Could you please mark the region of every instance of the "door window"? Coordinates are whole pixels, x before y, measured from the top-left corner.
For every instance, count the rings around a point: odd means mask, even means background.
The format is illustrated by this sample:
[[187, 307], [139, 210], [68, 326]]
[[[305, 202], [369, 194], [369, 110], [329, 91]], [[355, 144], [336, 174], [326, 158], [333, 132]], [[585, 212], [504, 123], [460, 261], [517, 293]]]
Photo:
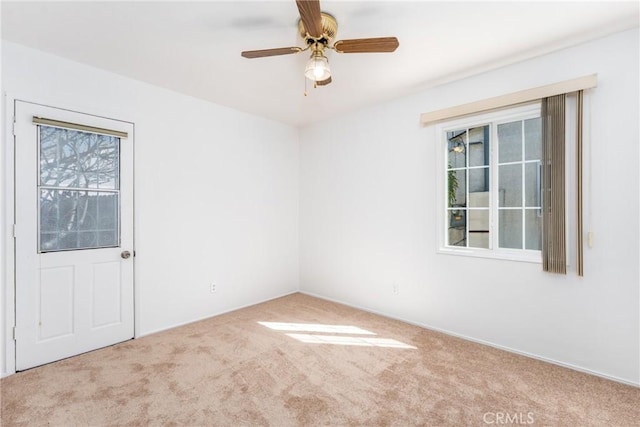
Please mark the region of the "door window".
[[39, 253], [92, 248], [117, 247], [120, 243], [119, 217], [120, 193], [119, 182], [120, 138], [112, 136], [42, 125], [38, 127], [39, 149]]

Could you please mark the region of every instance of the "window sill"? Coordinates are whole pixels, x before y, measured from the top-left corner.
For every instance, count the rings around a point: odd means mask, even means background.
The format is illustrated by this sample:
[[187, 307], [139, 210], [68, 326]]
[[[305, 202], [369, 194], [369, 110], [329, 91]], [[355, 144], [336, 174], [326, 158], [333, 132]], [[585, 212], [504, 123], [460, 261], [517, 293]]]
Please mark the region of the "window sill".
[[447, 246], [438, 248], [436, 252], [439, 254], [471, 257], [493, 259], [523, 262], [542, 264], [541, 251], [509, 250], [495, 250], [476, 248], [461, 248], [445, 247]]

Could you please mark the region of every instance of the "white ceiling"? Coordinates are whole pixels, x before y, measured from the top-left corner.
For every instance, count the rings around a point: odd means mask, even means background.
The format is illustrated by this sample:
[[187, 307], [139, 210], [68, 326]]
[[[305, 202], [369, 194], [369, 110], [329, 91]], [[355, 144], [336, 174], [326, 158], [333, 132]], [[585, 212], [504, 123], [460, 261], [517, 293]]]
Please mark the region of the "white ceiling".
[[404, 95], [449, 81], [481, 72], [639, 25], [639, 2], [478, 2], [384, 1], [321, 1], [322, 10], [335, 16], [338, 22], [338, 39], [397, 36], [401, 44], [395, 53], [367, 54], [328, 54], [333, 76], [332, 85], [315, 89], [307, 83], [308, 96], [304, 96], [305, 82], [303, 71], [308, 54], [301, 54], [257, 59], [242, 59], [240, 51], [301, 45], [297, 32], [298, 13], [294, 0], [264, 1], [151, 2], [2, 2], [2, 38], [11, 41], [243, 111], [298, 126], [322, 120], [376, 102]]

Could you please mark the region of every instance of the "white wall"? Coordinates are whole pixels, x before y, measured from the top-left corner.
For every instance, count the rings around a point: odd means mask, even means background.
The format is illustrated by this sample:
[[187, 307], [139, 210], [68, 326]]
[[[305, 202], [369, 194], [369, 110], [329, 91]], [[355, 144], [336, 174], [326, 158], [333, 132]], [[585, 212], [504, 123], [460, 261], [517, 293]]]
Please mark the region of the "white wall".
[[[288, 126], [239, 112], [10, 43], [2, 43], [2, 90], [17, 98], [119, 119], [135, 122], [135, 214], [137, 313], [137, 331], [146, 334], [298, 290], [298, 131]], [[5, 320], [7, 307], [1, 306], [2, 331], [11, 326]], [[8, 372], [4, 349], [0, 347], [2, 374]], [[10, 293], [3, 273], [2, 295]], [[209, 288], [211, 281], [217, 282], [217, 292], [211, 295]], [[3, 222], [2, 236], [9, 232]], [[2, 265], [9, 268], [4, 258]]]
[[[302, 291], [364, 308], [628, 382], [640, 384], [639, 323], [639, 149], [639, 33], [636, 29], [436, 88], [302, 129], [300, 151], [300, 266]], [[598, 87], [589, 94], [592, 116], [591, 132], [592, 156], [590, 202], [590, 229], [594, 234], [594, 247], [585, 251], [585, 278], [578, 278], [572, 270], [566, 277], [543, 273], [539, 264], [473, 258], [436, 254], [435, 147], [437, 142], [434, 127], [419, 127], [420, 113], [581, 76], [598, 72]], [[393, 283], [399, 284], [399, 295], [392, 294]]]

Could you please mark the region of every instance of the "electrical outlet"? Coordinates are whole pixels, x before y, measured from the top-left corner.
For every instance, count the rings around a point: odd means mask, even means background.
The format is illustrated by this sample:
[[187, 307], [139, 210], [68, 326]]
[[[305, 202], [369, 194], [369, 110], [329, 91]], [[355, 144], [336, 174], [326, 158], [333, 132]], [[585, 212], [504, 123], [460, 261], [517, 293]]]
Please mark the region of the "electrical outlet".
[[393, 293], [394, 295], [398, 295], [399, 293], [399, 285], [396, 283], [395, 282], [392, 286]]
[[210, 286], [210, 292], [212, 293], [216, 293], [217, 287], [215, 282], [212, 282]]

